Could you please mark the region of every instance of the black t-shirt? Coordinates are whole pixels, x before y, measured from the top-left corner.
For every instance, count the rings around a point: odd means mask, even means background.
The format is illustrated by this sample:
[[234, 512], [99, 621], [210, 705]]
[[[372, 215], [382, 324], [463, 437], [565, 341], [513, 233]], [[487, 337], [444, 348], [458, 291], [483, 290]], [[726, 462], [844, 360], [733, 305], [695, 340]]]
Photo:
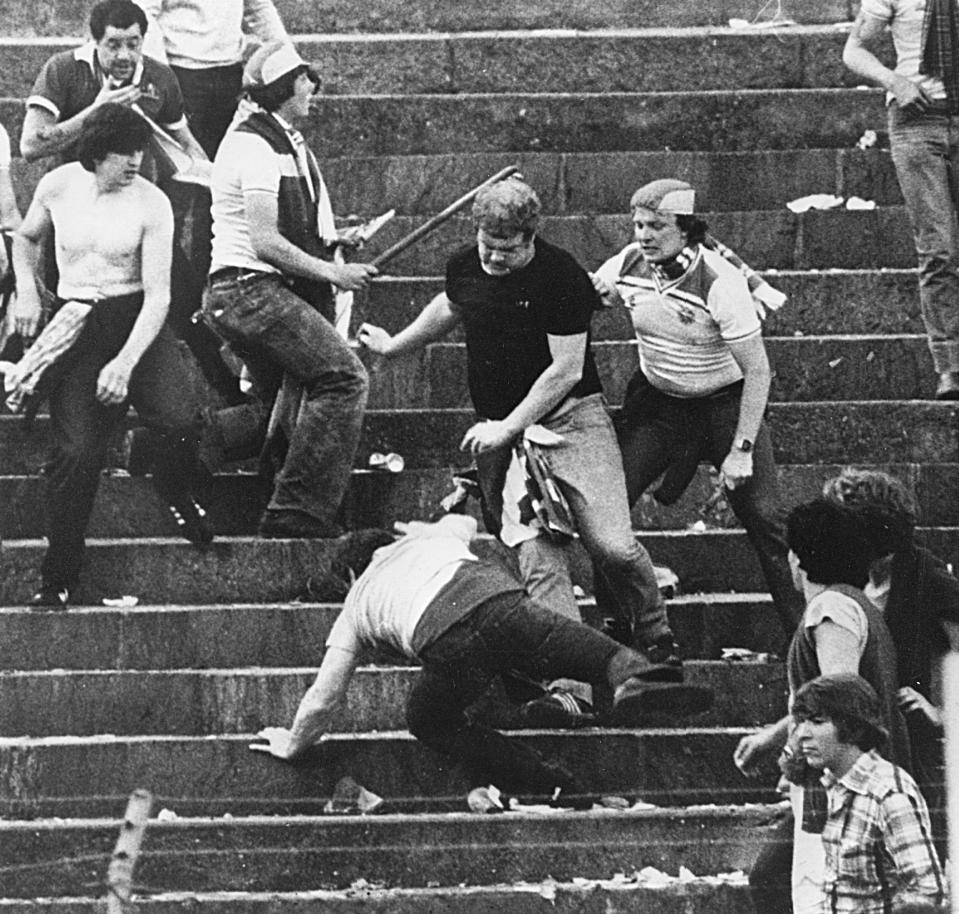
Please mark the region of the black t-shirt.
[[[483, 271], [476, 245], [454, 254], [446, 266], [446, 294], [460, 315], [465, 329], [470, 393], [477, 413], [487, 419], [503, 419], [519, 404], [552, 361], [547, 337], [589, 333], [592, 314], [600, 302], [588, 275], [569, 253], [536, 237], [534, 257], [526, 267], [502, 277], [491, 276]], [[603, 391], [588, 338], [582, 376], [569, 395], [579, 397]]]

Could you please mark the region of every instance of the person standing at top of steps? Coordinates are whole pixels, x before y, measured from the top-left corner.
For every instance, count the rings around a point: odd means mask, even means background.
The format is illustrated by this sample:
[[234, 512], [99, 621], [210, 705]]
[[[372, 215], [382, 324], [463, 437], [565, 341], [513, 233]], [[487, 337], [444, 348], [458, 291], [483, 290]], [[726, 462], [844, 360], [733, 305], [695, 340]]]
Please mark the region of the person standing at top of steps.
[[[667, 505], [681, 496], [703, 459], [708, 459], [719, 472], [725, 495], [755, 548], [787, 640], [791, 636], [803, 607], [788, 566], [782, 510], [769, 430], [764, 420], [771, 375], [757, 308], [745, 275], [719, 253], [705, 247], [707, 225], [696, 214], [696, 192], [687, 182], [662, 178], [637, 189], [630, 202], [636, 241], [605, 262], [593, 275], [594, 286], [608, 304], [628, 308], [638, 343], [640, 366], [628, 384], [623, 406], [614, 421], [624, 464], [629, 504], [633, 505], [660, 474], [667, 473], [655, 497]], [[599, 605], [612, 604], [610, 596], [598, 588]]]
[[197, 140], [212, 160], [233, 119], [241, 92], [243, 68], [242, 59], [247, 32], [262, 44], [277, 41], [290, 41], [272, 0], [221, 0], [215, 4], [208, 0], [135, 0], [146, 13], [150, 24], [144, 46], [145, 53], [169, 66], [176, 76], [183, 95], [188, 121]]
[[[889, 140], [897, 176], [912, 225], [919, 269], [919, 291], [921, 308], [934, 368], [938, 376], [936, 399], [959, 400], [959, 189], [954, 176], [959, 163], [959, 148], [954, 135], [959, 123], [959, 19], [954, 0], [864, 0], [842, 53], [845, 65], [855, 74], [887, 89]], [[896, 56], [895, 69], [889, 69], [873, 52], [891, 29]]]
[[[708, 689], [680, 684], [682, 672], [671, 665], [657, 664], [589, 627], [538, 606], [526, 596], [523, 584], [500, 564], [480, 560], [468, 547], [476, 532], [476, 520], [464, 515], [447, 515], [435, 523], [396, 524], [405, 536], [376, 550], [368, 566], [349, 591], [342, 611], [331, 629], [319, 674], [299, 705], [291, 729], [270, 726], [258, 734], [265, 742], [250, 747], [286, 760], [298, 757], [331, 730], [363, 648], [388, 648], [422, 664], [407, 701], [407, 723], [413, 736], [462, 767], [471, 788], [493, 784], [506, 792], [536, 795], [574, 804], [585, 788], [560, 764], [546, 761], [527, 745], [471, 719], [464, 711], [485, 693], [495, 676], [518, 670], [538, 679], [562, 677], [609, 685], [615, 695], [610, 720], [614, 726], [632, 726], [707, 710], [713, 699]], [[372, 549], [390, 539], [383, 531], [380, 538], [365, 538], [366, 562]], [[359, 554], [353, 568], [362, 567], [364, 557]]]
[[[890, 760], [909, 771], [911, 764], [908, 732], [897, 702], [896, 649], [883, 616], [863, 592], [874, 551], [861, 517], [847, 507], [822, 498], [800, 505], [790, 513], [787, 524], [790, 563], [797, 589], [803, 593], [807, 609], [788, 649], [787, 672], [791, 700], [805, 683], [821, 675], [856, 673], [868, 681], [880, 697], [883, 725], [890, 736], [885, 752]], [[779, 721], [741, 739], [734, 753], [734, 762], [748, 777], [760, 774], [762, 760], [781, 752], [780, 764], [791, 783], [792, 815], [786, 817], [761, 852], [750, 874], [750, 891], [757, 911], [792, 911], [796, 914], [821, 914], [820, 902], [823, 872], [822, 824], [823, 796], [817, 777], [809, 778], [799, 753], [788, 715]]]
[[649, 554], [635, 539], [628, 509], [622, 465], [590, 343], [590, 322], [599, 301], [587, 274], [570, 254], [537, 236], [541, 204], [532, 187], [514, 176], [480, 191], [472, 207], [477, 243], [453, 255], [447, 263], [445, 292], [435, 297], [410, 325], [395, 336], [367, 323], [360, 327], [358, 339], [372, 351], [391, 358], [415, 350], [444, 337], [460, 324], [465, 329], [469, 392], [479, 421], [466, 431], [460, 448], [475, 454], [487, 528], [514, 549], [530, 598], [539, 604], [579, 620], [564, 546], [544, 534], [512, 539], [508, 532], [518, 527], [511, 500], [503, 497], [515, 446], [533, 425], [542, 429], [540, 454], [568, 505], [573, 525], [616, 601], [618, 614], [631, 620], [631, 643], [658, 661], [680, 663]]
[[254, 380], [254, 392], [268, 414], [286, 375], [302, 387], [302, 401], [289, 433], [289, 447], [258, 529], [262, 537], [332, 537], [341, 534], [336, 518], [348, 484], [361, 431], [368, 390], [367, 371], [334, 326], [334, 289], [361, 290], [378, 271], [370, 264], [333, 262], [337, 232], [328, 192], [315, 159], [294, 123], [307, 120], [318, 79], [290, 44], [275, 42], [263, 46], [248, 60], [244, 77], [250, 112], [230, 129], [214, 161], [212, 188], [213, 242], [211, 270], [203, 302], [205, 318], [242, 358]]
[[153, 481], [185, 537], [201, 545], [213, 539], [205, 514], [191, 494], [196, 471], [199, 424], [198, 408], [183, 383], [186, 372], [182, 353], [165, 320], [168, 311], [173, 215], [165, 195], [138, 174], [151, 129], [141, 117], [124, 106], [105, 103], [86, 119], [76, 147], [81, 161], [60, 166], [41, 179], [25, 219], [14, 238], [14, 262], [19, 286], [14, 318], [21, 333], [31, 337], [39, 321], [41, 306], [35, 275], [41, 243], [55, 228], [60, 302], [81, 314], [82, 328], [72, 345], [48, 370], [41, 381], [49, 395], [54, 454], [46, 470], [47, 551], [42, 564], [42, 585], [30, 604], [37, 609], [65, 609], [79, 576], [84, 552], [84, 539], [111, 434], [133, 403], [141, 420], [161, 434]]

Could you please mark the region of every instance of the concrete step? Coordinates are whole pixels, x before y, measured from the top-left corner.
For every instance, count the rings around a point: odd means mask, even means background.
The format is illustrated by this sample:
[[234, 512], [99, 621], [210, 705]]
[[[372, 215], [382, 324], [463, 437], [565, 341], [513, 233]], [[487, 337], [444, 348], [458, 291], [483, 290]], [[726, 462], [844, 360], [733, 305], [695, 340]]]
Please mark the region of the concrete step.
[[[157, 891], [294, 891], [347, 887], [358, 879], [404, 887], [510, 883], [519, 880], [603, 878], [652, 866], [674, 874], [682, 864], [697, 873], [717, 873], [748, 869], [779, 811], [777, 807], [757, 806], [570, 813], [552, 816], [523, 813], [482, 817], [466, 813], [411, 816], [196, 819], [151, 823], [136, 871], [136, 882]], [[100, 885], [121, 822], [115, 819], [69, 820], [0, 823], [1, 865], [9, 875], [3, 891], [7, 898], [81, 896], [93, 885]]]
[[[663, 27], [726, 26], [730, 18], [771, 20], [776, 12], [771, 8], [758, 17], [755, 3], [745, 0], [608, 0], [602, 2], [547, 0], [496, 0], [479, 8], [460, 3], [439, 3], [434, 0], [417, 0], [399, 6], [392, 0], [372, 0], [359, 6], [328, 0], [277, 0], [276, 5], [289, 33], [313, 33], [463, 31], [494, 29], [603, 29], [611, 27]], [[47, 0], [29, 8], [9, 0], [3, 0], [0, 7], [7, 35], [36, 36], [87, 35], [89, 6], [84, 0]], [[782, 5], [782, 15], [803, 23], [838, 23], [851, 21], [855, 13], [853, 0], [787, 0]]]
[[[0, 609], [0, 670], [204, 670], [231, 667], [316, 667], [329, 631], [342, 606], [338, 604], [292, 603], [183, 606], [75, 607], [68, 613], [37, 613], [22, 609]], [[782, 637], [768, 594], [681, 595], [666, 602], [671, 624], [687, 658], [719, 659], [722, 647], [744, 647], [761, 653], [777, 650]], [[584, 611], [589, 618], [596, 610], [584, 602]]]
[[[383, 811], [466, 811], [467, 776], [404, 732], [332, 735], [292, 765], [249, 750], [255, 731], [237, 735], [128, 737], [111, 735], [0, 740], [0, 763], [6, 775], [0, 784], [0, 815], [8, 819], [31, 819], [48, 816], [93, 818], [114, 815], [129, 790], [140, 785], [157, 795], [157, 811], [164, 806], [180, 816], [263, 815], [319, 815], [341, 777], [350, 776], [390, 803]], [[679, 806], [708, 802], [739, 803], [773, 798], [774, 776], [756, 780], [744, 778], [733, 765], [732, 754], [744, 728], [689, 728], [685, 730], [651, 730], [514, 731], [509, 738], [526, 742], [547, 758], [560, 758], [591, 792], [643, 799], [658, 805]]]
[[[463, 192], [510, 164], [518, 164], [527, 180], [536, 187], [547, 214], [625, 213], [632, 190], [644, 181], [660, 177], [681, 177], [696, 186], [702, 205], [715, 212], [781, 209], [787, 202], [814, 193], [829, 193], [844, 197], [858, 196], [885, 206], [903, 202], [888, 149], [838, 148], [728, 152], [676, 152], [644, 151], [566, 153], [544, 152], [329, 157], [321, 163], [325, 177], [333, 192], [333, 204], [339, 216], [378, 214], [390, 206], [403, 216], [438, 213]], [[30, 163], [14, 157], [12, 171], [17, 198], [24, 212], [36, 185], [49, 166], [46, 160]]]
[[[854, 145], [866, 129], [882, 130], [885, 122], [884, 99], [880, 90], [846, 89], [726, 90], [709, 92], [619, 93], [517, 93], [438, 95], [356, 95], [320, 96], [313, 102], [311, 120], [304, 132], [311, 147], [319, 156], [377, 156], [464, 152], [525, 151], [602, 152], [661, 149], [727, 151], [809, 148], [847, 148]], [[17, 148], [23, 112], [23, 101], [8, 98], [0, 102], [0, 116]]]
[[[772, 403], [767, 410], [779, 464], [892, 463], [948, 463], [956, 461], [956, 419], [958, 407], [947, 402], [904, 400], [896, 401], [855, 401]], [[368, 410], [356, 465], [365, 466], [370, 452], [401, 453], [409, 469], [431, 469], [469, 466], [470, 460], [457, 448], [464, 432], [473, 422], [472, 410], [461, 409]], [[39, 471], [49, 447], [49, 421], [41, 416], [26, 430], [17, 416], [0, 416], [0, 465], [3, 475], [31, 475]], [[110, 465], [122, 466], [122, 457], [117, 449], [111, 452]]]
[[[361, 879], [353, 889], [303, 892], [169, 892], [147, 896], [134, 894], [135, 909], [150, 914], [315, 914], [319, 909], [328, 914], [432, 914], [447, 910], [459, 914], [578, 914], [634, 914], [641, 911], [655, 911], [661, 914], [751, 914], [752, 908], [744, 878], [708, 876], [689, 881], [653, 885], [624, 874], [602, 881], [583, 880], [567, 883], [547, 879], [540, 883], [521, 882], [515, 885], [407, 889], [378, 887]], [[103, 901], [92, 896], [43, 900], [43, 910], [59, 914], [101, 914]], [[0, 899], [1, 914], [36, 914], [38, 903], [33, 900]]]
[[[757, 270], [799, 270], [913, 268], [917, 262], [907, 215], [903, 207], [891, 206], [868, 211], [832, 210], [795, 214], [785, 209], [703, 214], [711, 231]], [[586, 269], [594, 269], [632, 240], [632, 226], [628, 215], [576, 215], [546, 217], [541, 222], [541, 236], [569, 250]], [[446, 223], [388, 265], [392, 275], [443, 275], [450, 254], [474, 241], [475, 227], [466, 215]], [[425, 222], [423, 217], [396, 217], [365, 247], [363, 259], [371, 259]]]
[[631, 192], [645, 181], [661, 177], [679, 177], [696, 186], [702, 206], [713, 212], [780, 209], [791, 200], [813, 193], [830, 193], [845, 197], [857, 196], [885, 205], [901, 203], [901, 196], [888, 150], [841, 148], [723, 152], [640, 151], [569, 153], [498, 153], [326, 158], [321, 165], [331, 187], [337, 212], [366, 214], [381, 213], [387, 204], [403, 216], [439, 212], [460, 192], [511, 164], [518, 164], [527, 180], [536, 187], [547, 214], [626, 213]]
[[[348, 35], [297, 35], [294, 39], [303, 58], [313, 63], [322, 79], [324, 94], [406, 94], [528, 92], [649, 92], [684, 90], [810, 88], [856, 85], [856, 80], [842, 64], [842, 48], [847, 35], [832, 24], [751, 31], [709, 27], [681, 28], [609, 28], [586, 33], [563, 30], [538, 31]], [[52, 54], [74, 46], [75, 42], [7, 37], [0, 42], [5, 71], [0, 82], [0, 96], [27, 97], [38, 71]]]
[[[774, 375], [770, 399], [775, 402], [838, 400], [894, 400], [933, 399], [936, 379], [925, 336], [883, 336], [776, 337], [765, 340]], [[432, 408], [469, 408], [471, 400], [467, 384], [465, 346], [455, 343], [435, 345], [417, 356], [390, 361], [373, 359], [371, 407], [381, 409], [409, 407]], [[599, 342], [592, 346], [606, 395], [611, 404], [622, 404], [628, 383], [640, 366], [635, 342]]]
[[[222, 537], [203, 551], [182, 540], [162, 539], [88, 540], [82, 580], [73, 600], [80, 605], [131, 594], [145, 603], [199, 604], [244, 602], [287, 602], [309, 591], [313, 599], [324, 601], [342, 599], [347, 584], [331, 573], [332, 558], [343, 546], [343, 540], [264, 540]], [[687, 592], [764, 592], [765, 584], [753, 552], [743, 532], [730, 530], [644, 532], [640, 538], [656, 563], [673, 568]], [[38, 571], [45, 544], [37, 539], [6, 542], [0, 557], [0, 606], [23, 605], [36, 588]], [[921, 540], [945, 560], [959, 566], [959, 529], [951, 526], [923, 529]], [[575, 580], [589, 590], [589, 565], [578, 548], [571, 555]], [[475, 545], [482, 552], [496, 546], [481, 537]]]
[[[441, 497], [452, 489], [452, 471], [445, 468], [405, 470], [402, 474], [374, 474], [356, 469], [346, 503], [345, 516], [349, 528], [380, 527], [391, 529], [394, 520], [429, 519], [437, 509]], [[168, 518], [148, 479], [106, 475], [102, 480], [88, 534], [95, 538], [152, 536], [170, 529]], [[650, 493], [639, 500], [632, 513], [635, 530], [685, 529], [697, 524], [720, 528], [734, 528], [740, 526], [724, 497], [715, 501], [717, 480], [709, 465], [702, 465], [684, 496], [672, 506], [661, 506]], [[253, 535], [266, 500], [266, 488], [260, 479], [248, 474], [220, 474], [204, 499], [217, 535]], [[890, 464], [879, 467], [907, 481], [917, 495], [922, 521], [931, 525], [950, 525], [959, 521], [959, 463], [942, 464]], [[0, 476], [0, 535], [8, 540], [41, 538], [44, 534], [43, 480], [36, 476]], [[824, 481], [840, 472], [841, 464], [779, 466], [780, 491], [786, 508], [817, 495]], [[480, 519], [475, 503], [469, 512]]]
[[[914, 334], [924, 332], [920, 315], [916, 272], [912, 270], [837, 270], [765, 271], [766, 278], [789, 297], [787, 305], [766, 317], [766, 336], [886, 334]], [[371, 321], [395, 332], [407, 325], [444, 285], [442, 274], [422, 277], [385, 277], [376, 281], [368, 295], [358, 296], [354, 306], [355, 321]], [[618, 309], [603, 309], [594, 315], [592, 326], [594, 340], [629, 339], [632, 335], [627, 315]]]
[[[196, 735], [252, 732], [269, 723], [290, 722], [306, 689], [313, 681], [323, 653], [322, 642], [313, 644], [313, 656], [305, 668], [288, 666], [200, 670], [101, 671], [97, 670], [0, 672], [0, 737], [75, 735], [90, 736], [106, 732], [121, 735]], [[713, 709], [677, 723], [692, 726], [756, 726], [776, 721], [786, 713], [786, 684], [782, 663], [686, 661], [686, 681], [713, 689], [716, 697]], [[417, 668], [408, 666], [367, 666], [359, 670], [350, 687], [346, 704], [333, 725], [335, 732], [359, 732], [404, 729], [406, 701], [417, 675]]]

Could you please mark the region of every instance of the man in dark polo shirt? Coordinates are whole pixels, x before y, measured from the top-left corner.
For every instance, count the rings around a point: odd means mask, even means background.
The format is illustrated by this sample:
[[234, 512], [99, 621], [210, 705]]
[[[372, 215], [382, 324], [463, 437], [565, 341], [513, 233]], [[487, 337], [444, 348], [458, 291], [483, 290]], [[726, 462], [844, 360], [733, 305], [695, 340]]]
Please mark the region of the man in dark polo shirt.
[[633, 621], [632, 639], [639, 649], [656, 651], [659, 659], [679, 662], [649, 556], [633, 535], [621, 460], [590, 346], [590, 319], [599, 301], [588, 275], [570, 254], [536, 236], [541, 203], [532, 189], [521, 180], [511, 178], [488, 187], [477, 196], [473, 210], [478, 243], [454, 255], [447, 265], [446, 287], [408, 327], [393, 337], [380, 328], [364, 325], [358, 338], [373, 351], [392, 357], [427, 345], [461, 325], [465, 329], [470, 393], [479, 421], [466, 432], [460, 447], [476, 456], [489, 527], [515, 549], [528, 593], [539, 604], [578, 619], [564, 546], [540, 531], [523, 532], [511, 498], [503, 498], [514, 445], [534, 424], [546, 430], [542, 455], [569, 506], [579, 537], [619, 601], [620, 616]]
[[28, 98], [21, 139], [21, 152], [28, 160], [55, 154], [66, 160], [74, 159], [73, 147], [87, 118], [101, 104], [109, 102], [136, 107], [167, 132], [194, 158], [205, 160], [206, 155], [188, 128], [181, 94], [176, 78], [170, 68], [142, 54], [141, 48], [147, 25], [146, 14], [131, 0], [103, 0], [91, 10], [90, 29], [93, 40], [75, 49], [56, 53], [43, 67]]

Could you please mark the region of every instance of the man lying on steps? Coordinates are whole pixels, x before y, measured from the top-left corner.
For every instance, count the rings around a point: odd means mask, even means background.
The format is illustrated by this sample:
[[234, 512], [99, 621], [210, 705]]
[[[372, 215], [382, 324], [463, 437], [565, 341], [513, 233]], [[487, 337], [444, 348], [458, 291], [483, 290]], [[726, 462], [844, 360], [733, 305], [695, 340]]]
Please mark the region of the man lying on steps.
[[529, 747], [469, 718], [464, 711], [485, 692], [495, 676], [516, 670], [541, 680], [568, 677], [591, 683], [607, 683], [615, 693], [609, 724], [634, 727], [654, 715], [660, 723], [663, 715], [683, 716], [705, 710], [713, 703], [710, 690], [683, 684], [681, 668], [652, 663], [643, 655], [582, 624], [531, 603], [521, 583], [499, 564], [481, 560], [468, 549], [477, 524], [468, 516], [449, 515], [434, 523], [397, 524], [404, 535], [394, 543], [388, 533], [367, 543], [366, 553], [379, 544], [365, 572], [356, 580], [331, 631], [319, 674], [299, 705], [291, 729], [270, 726], [258, 734], [265, 742], [250, 747], [285, 760], [293, 759], [329, 732], [364, 648], [389, 647], [422, 664], [406, 705], [409, 732], [427, 745], [461, 765], [472, 786], [492, 784], [509, 793], [567, 798], [584, 791], [565, 767], [545, 760]]

